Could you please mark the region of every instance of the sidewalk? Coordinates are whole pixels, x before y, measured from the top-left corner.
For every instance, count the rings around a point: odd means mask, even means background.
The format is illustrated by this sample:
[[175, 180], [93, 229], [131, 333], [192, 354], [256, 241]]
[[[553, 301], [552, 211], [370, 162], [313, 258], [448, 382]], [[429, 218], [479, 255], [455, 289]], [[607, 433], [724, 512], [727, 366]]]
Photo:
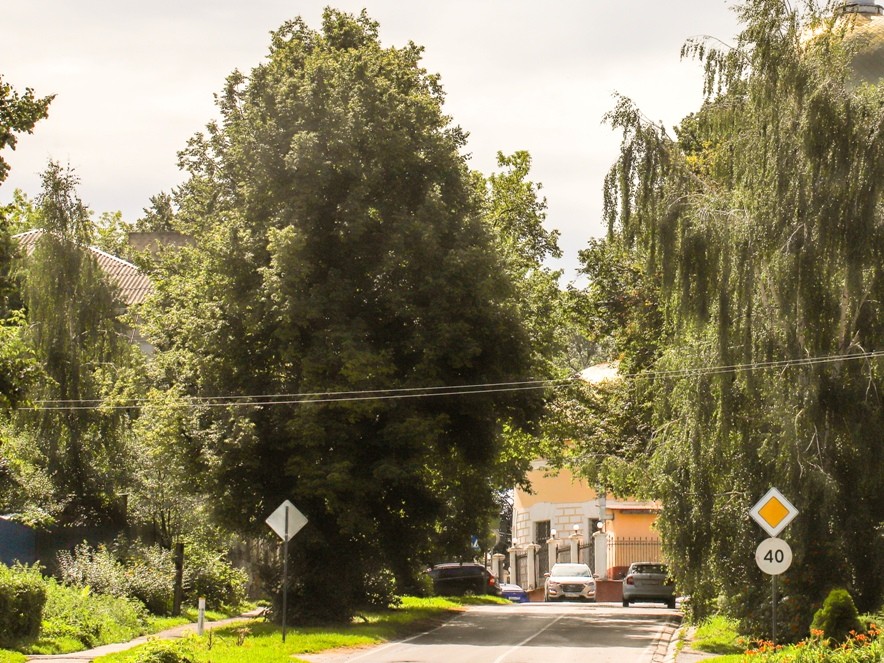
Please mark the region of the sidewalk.
[[[161, 632], [139, 637], [131, 641], [105, 645], [89, 650], [57, 655], [31, 655], [27, 656], [27, 661], [59, 661], [67, 663], [91, 663], [96, 657], [127, 650], [155, 639], [174, 639], [183, 637], [196, 632], [197, 628], [196, 622], [172, 628]], [[258, 608], [235, 617], [203, 624], [206, 630], [223, 626], [246, 619], [254, 619], [260, 617], [263, 613], [263, 608]]]

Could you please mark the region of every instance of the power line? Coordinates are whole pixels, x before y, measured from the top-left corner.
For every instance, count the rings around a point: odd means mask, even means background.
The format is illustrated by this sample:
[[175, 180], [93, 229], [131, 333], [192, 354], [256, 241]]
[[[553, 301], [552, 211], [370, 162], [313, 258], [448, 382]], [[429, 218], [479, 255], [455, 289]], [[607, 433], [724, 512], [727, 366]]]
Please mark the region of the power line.
[[[246, 395], [198, 396], [185, 397], [180, 403], [169, 404], [173, 407], [192, 408], [261, 407], [285, 405], [319, 404], [395, 400], [544, 390], [559, 388], [584, 381], [578, 374], [567, 378], [548, 380], [532, 380], [508, 382], [370, 390], [365, 390]], [[818, 365], [860, 360], [870, 360], [884, 356], [884, 351], [870, 351], [858, 353], [833, 355], [716, 366], [706, 366], [667, 370], [652, 370], [619, 375], [624, 379], [673, 379]], [[99, 399], [65, 400], [36, 400], [33, 406], [15, 408], [19, 410], [69, 411], [102, 409], [119, 410], [160, 407], [145, 398], [137, 398], [118, 404], [110, 405]]]

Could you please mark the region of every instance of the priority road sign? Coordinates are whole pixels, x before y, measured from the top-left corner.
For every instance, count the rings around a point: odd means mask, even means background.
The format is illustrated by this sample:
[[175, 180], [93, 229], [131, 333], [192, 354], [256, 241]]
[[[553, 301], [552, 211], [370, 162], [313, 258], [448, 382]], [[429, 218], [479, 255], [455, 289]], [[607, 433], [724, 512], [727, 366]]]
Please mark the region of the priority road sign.
[[750, 511], [752, 518], [772, 537], [776, 537], [798, 514], [798, 509], [773, 486], [754, 506]]

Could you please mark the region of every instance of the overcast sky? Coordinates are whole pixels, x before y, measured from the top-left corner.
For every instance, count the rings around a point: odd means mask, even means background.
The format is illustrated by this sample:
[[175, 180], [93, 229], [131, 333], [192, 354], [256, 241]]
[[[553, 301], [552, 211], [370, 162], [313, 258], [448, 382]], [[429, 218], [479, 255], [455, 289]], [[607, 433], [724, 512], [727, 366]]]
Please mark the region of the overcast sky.
[[424, 67], [440, 75], [446, 94], [446, 111], [469, 135], [470, 166], [487, 174], [494, 169], [496, 151], [529, 150], [533, 159], [532, 179], [541, 183], [549, 205], [547, 227], [560, 230], [566, 282], [574, 279], [578, 250], [604, 231], [601, 219], [602, 179], [617, 155], [618, 137], [600, 121], [618, 92], [635, 100], [647, 116], [671, 127], [701, 102], [702, 78], [699, 63], [679, 60], [680, 47], [687, 37], [707, 34], [728, 41], [738, 31], [732, 0], [443, 0], [438, 2], [395, 0], [150, 0], [2, 0], [3, 37], [0, 41], [0, 74], [19, 91], [31, 86], [38, 95], [56, 94], [48, 119], [37, 124], [34, 134], [21, 136], [16, 152], [4, 151], [13, 171], [0, 189], [0, 201], [8, 202], [15, 187], [34, 197], [39, 191], [39, 175], [49, 159], [71, 164], [81, 178], [80, 197], [97, 213], [120, 210], [129, 222], [139, 218], [151, 195], [174, 188], [183, 178], [176, 165], [176, 152], [215, 115], [213, 96], [233, 69], [248, 71], [266, 56], [270, 32], [297, 15], [318, 30], [322, 10], [327, 4], [355, 14], [364, 8], [379, 24], [383, 45], [401, 45], [410, 40], [425, 47]]

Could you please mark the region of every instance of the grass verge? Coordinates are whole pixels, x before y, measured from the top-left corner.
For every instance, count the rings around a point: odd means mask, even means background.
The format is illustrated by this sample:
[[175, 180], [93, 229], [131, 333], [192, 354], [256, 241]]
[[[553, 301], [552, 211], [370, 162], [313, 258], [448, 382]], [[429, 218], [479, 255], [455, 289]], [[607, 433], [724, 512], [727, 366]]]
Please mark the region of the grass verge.
[[3, 649], [0, 649], [0, 663], [25, 663], [26, 659], [25, 655], [18, 652], [11, 651]]
[[209, 631], [202, 636], [192, 636], [173, 643], [152, 643], [96, 659], [96, 663], [134, 663], [152, 647], [172, 648], [199, 663], [292, 663], [298, 654], [308, 654], [341, 647], [354, 647], [376, 645], [432, 627], [466, 606], [510, 602], [500, 599], [479, 596], [448, 598], [436, 597], [425, 599], [404, 596], [401, 606], [393, 609], [365, 614], [350, 624], [342, 626], [300, 628], [288, 628], [286, 642], [282, 642], [281, 629], [275, 625], [257, 620], [245, 621]]
[[736, 621], [720, 615], [716, 615], [702, 622], [695, 632], [691, 647], [696, 650], [712, 653], [726, 655], [743, 654], [747, 648], [748, 640], [738, 634]]

